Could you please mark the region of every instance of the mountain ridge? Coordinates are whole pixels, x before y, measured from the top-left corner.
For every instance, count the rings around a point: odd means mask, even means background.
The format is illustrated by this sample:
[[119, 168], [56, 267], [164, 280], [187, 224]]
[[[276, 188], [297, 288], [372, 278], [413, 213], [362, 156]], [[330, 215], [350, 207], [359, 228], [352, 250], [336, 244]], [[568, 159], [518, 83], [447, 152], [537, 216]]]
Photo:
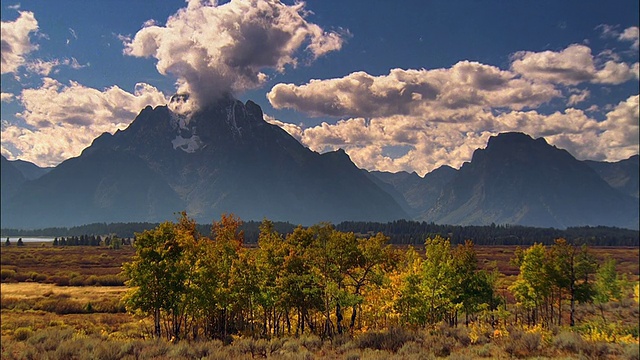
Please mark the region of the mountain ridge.
[[[228, 98], [189, 116], [176, 115], [168, 106], [146, 107], [125, 130], [100, 136], [76, 158], [67, 160], [44, 176], [29, 183], [26, 189], [13, 195], [11, 205], [6, 205], [2, 212], [3, 227], [75, 225], [93, 221], [124, 221], [117, 213], [126, 215], [131, 221], [159, 221], [172, 220], [176, 212], [184, 210], [197, 220], [209, 222], [224, 213], [232, 213], [246, 220], [284, 220], [307, 225], [323, 221], [336, 222], [349, 219], [384, 221], [399, 219], [408, 216], [392, 198], [373, 183], [354, 165], [344, 151], [320, 154], [307, 149], [282, 129], [264, 121], [261, 108], [250, 100], [245, 103]], [[135, 199], [140, 203], [129, 211], [121, 210], [130, 206], [128, 199]], [[84, 199], [85, 204], [79, 214], [73, 207]], [[83, 178], [85, 183], [75, 184], [70, 178]], [[128, 176], [117, 175], [125, 170]], [[62, 186], [66, 182], [76, 186]], [[153, 199], [152, 193], [162, 199]]]
[[309, 224], [321, 222], [414, 220], [457, 225], [487, 225], [492, 223], [562, 228], [597, 224], [638, 229], [638, 154], [619, 162], [578, 161], [567, 151], [548, 144], [544, 138], [534, 139], [523, 133], [503, 133], [490, 137], [485, 148], [474, 151], [472, 159], [459, 169], [443, 166], [421, 177], [415, 173], [370, 171], [358, 169], [343, 149], [321, 154], [309, 150], [278, 126], [267, 123], [259, 106], [253, 102], [224, 98], [204, 109], [187, 116], [171, 111], [171, 105], [144, 108], [126, 129], [100, 135], [78, 157], [69, 159], [52, 169], [43, 169], [27, 162], [2, 161], [2, 227], [72, 226], [92, 222], [158, 221], [173, 220], [176, 212], [184, 210], [197, 220], [209, 222], [223, 213], [232, 213], [246, 220], [270, 220]]

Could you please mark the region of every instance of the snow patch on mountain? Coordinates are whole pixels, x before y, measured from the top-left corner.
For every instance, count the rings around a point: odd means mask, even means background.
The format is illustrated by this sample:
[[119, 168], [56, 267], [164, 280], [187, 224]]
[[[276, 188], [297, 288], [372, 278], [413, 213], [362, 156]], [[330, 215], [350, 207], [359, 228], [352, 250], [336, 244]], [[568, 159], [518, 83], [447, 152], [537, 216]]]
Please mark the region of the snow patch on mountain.
[[173, 148], [182, 150], [188, 153], [193, 153], [202, 147], [202, 141], [197, 135], [193, 135], [189, 138], [185, 138], [179, 135], [172, 141]]

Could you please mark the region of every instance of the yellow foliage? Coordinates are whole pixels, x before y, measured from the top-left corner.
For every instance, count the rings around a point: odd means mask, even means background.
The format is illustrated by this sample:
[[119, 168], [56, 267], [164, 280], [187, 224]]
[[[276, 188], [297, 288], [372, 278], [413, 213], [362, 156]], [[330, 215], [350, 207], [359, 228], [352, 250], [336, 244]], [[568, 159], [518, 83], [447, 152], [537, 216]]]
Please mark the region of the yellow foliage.
[[630, 334], [624, 334], [619, 325], [614, 323], [603, 326], [590, 324], [592, 325], [586, 327], [586, 330], [582, 334], [583, 338], [588, 341], [595, 342], [620, 343], [635, 344], [639, 344], [639, 339]]
[[525, 332], [529, 333], [540, 334], [541, 338], [543, 342], [547, 343], [551, 341], [553, 337], [553, 333], [548, 329], [542, 326], [542, 324], [536, 324], [538, 325], [530, 326], [524, 326], [524, 328]]

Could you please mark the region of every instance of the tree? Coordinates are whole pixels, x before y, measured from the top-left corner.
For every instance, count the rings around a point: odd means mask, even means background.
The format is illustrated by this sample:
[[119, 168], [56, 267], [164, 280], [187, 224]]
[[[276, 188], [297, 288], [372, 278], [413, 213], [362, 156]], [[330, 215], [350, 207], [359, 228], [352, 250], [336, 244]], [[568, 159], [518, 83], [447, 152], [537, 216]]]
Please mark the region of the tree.
[[551, 246], [548, 257], [551, 271], [551, 279], [556, 290], [557, 288], [558, 312], [558, 319], [557, 324], [560, 325], [562, 317], [562, 301], [565, 292], [568, 293], [570, 304], [570, 315], [569, 320], [570, 326], [575, 326], [575, 302], [585, 302], [590, 301], [593, 296], [592, 286], [589, 280], [590, 275], [594, 273], [596, 264], [595, 259], [590, 253], [585, 245], [579, 248], [575, 245], [569, 244], [563, 237], [555, 240], [554, 245]]
[[348, 268], [347, 274], [348, 278], [347, 286], [351, 287], [354, 302], [352, 306], [352, 312], [349, 327], [353, 331], [357, 317], [357, 308], [364, 300], [362, 292], [367, 290], [369, 286], [376, 287], [381, 286], [384, 280], [385, 273], [395, 267], [394, 254], [392, 247], [386, 243], [390, 239], [381, 233], [379, 233], [372, 237], [359, 239], [357, 246], [357, 254], [354, 258], [354, 262], [353, 266]]
[[[173, 315], [184, 292], [184, 280], [185, 274], [182, 270], [180, 262], [182, 254], [182, 249], [178, 236], [175, 224], [168, 222], [160, 224], [156, 229], [146, 231], [141, 234], [137, 234], [136, 253], [131, 262], [123, 264], [123, 270], [128, 279], [126, 283], [130, 288], [125, 297], [125, 302], [128, 309], [134, 311], [139, 310], [146, 314], [153, 314], [154, 320], [154, 337], [161, 337], [162, 331], [161, 324], [162, 314], [166, 315], [164, 322], [168, 323]], [[167, 337], [179, 335], [170, 330], [170, 326], [165, 326], [167, 330]]]
[[547, 271], [546, 258], [546, 250], [543, 244], [536, 244], [523, 251], [517, 247], [513, 263], [519, 267], [520, 272], [517, 279], [508, 289], [513, 292], [519, 304], [527, 310], [527, 323], [537, 324], [539, 315], [543, 315], [543, 322], [547, 320], [543, 311], [546, 307], [550, 289], [551, 286]]
[[396, 301], [395, 307], [399, 314], [401, 322], [416, 325], [424, 326], [427, 322], [426, 308], [425, 308], [420, 285], [422, 279], [421, 274], [423, 259], [413, 247], [409, 247], [404, 256], [405, 259], [403, 269], [401, 270], [400, 279], [399, 295]]
[[[465, 325], [469, 324], [470, 317], [482, 309], [484, 304], [490, 310], [495, 310], [501, 302], [496, 296], [494, 291], [497, 275], [486, 271], [478, 269], [477, 258], [473, 242], [467, 239], [464, 245], [459, 244], [453, 251], [453, 259], [455, 271], [454, 276], [454, 304], [460, 304], [465, 313]], [[453, 320], [457, 326], [457, 311]]]
[[600, 310], [603, 321], [606, 323], [606, 318], [604, 312], [604, 304], [605, 304], [611, 301], [617, 301], [621, 300], [626, 283], [626, 279], [619, 275], [616, 270], [616, 263], [615, 259], [609, 258], [599, 267], [596, 273], [594, 287], [595, 291], [594, 298], [594, 302]]
[[403, 320], [411, 324], [420, 326], [433, 325], [445, 319], [450, 319], [460, 306], [454, 302], [456, 285], [455, 276], [455, 268], [449, 240], [436, 235], [433, 239], [428, 237], [425, 242], [425, 260], [421, 259], [417, 253], [411, 247], [407, 252], [407, 263], [398, 301], [397, 306]]
[[424, 305], [426, 306], [427, 324], [436, 324], [452, 314], [457, 309], [457, 305], [453, 302], [454, 296], [454, 290], [455, 268], [451, 248], [450, 241], [437, 235], [433, 239], [427, 238], [425, 245], [425, 259], [422, 265], [422, 277], [421, 288], [424, 299]]

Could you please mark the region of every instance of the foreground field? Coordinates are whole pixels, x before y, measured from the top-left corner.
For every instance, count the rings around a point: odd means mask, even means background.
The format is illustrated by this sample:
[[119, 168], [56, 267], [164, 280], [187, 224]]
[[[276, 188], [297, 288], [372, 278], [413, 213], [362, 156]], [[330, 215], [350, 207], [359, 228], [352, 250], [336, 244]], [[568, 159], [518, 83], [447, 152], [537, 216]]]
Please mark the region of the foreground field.
[[[176, 344], [151, 338], [152, 320], [126, 313], [121, 299], [126, 290], [122, 283], [124, 279], [119, 275], [122, 263], [130, 260], [134, 253], [130, 247], [117, 250], [101, 247], [54, 247], [49, 244], [29, 244], [23, 247], [2, 247], [1, 323], [2, 359], [237, 359], [263, 358], [282, 359], [427, 359], [436, 358], [469, 359], [547, 358], [638, 359], [638, 303], [630, 297], [618, 302], [607, 303], [602, 309], [607, 315], [609, 333], [582, 326], [580, 335], [566, 327], [549, 328], [513, 326], [507, 323], [494, 328], [484, 323], [455, 327], [441, 325], [424, 329], [393, 328], [377, 331], [360, 331], [323, 340], [314, 335], [305, 334], [297, 337], [277, 337], [262, 339], [234, 336], [231, 345], [225, 345], [219, 340], [182, 341]], [[516, 247], [502, 246], [477, 246], [476, 250], [480, 267], [497, 267], [502, 274], [500, 287], [504, 289], [515, 279], [518, 269], [510, 263]], [[638, 248], [594, 248], [593, 252], [600, 260], [610, 256], [618, 261], [617, 269], [633, 281], [638, 279]], [[581, 325], [599, 317], [600, 310], [591, 304], [578, 305], [577, 316]], [[627, 329], [634, 324], [637, 329], [620, 337], [620, 325]]]

